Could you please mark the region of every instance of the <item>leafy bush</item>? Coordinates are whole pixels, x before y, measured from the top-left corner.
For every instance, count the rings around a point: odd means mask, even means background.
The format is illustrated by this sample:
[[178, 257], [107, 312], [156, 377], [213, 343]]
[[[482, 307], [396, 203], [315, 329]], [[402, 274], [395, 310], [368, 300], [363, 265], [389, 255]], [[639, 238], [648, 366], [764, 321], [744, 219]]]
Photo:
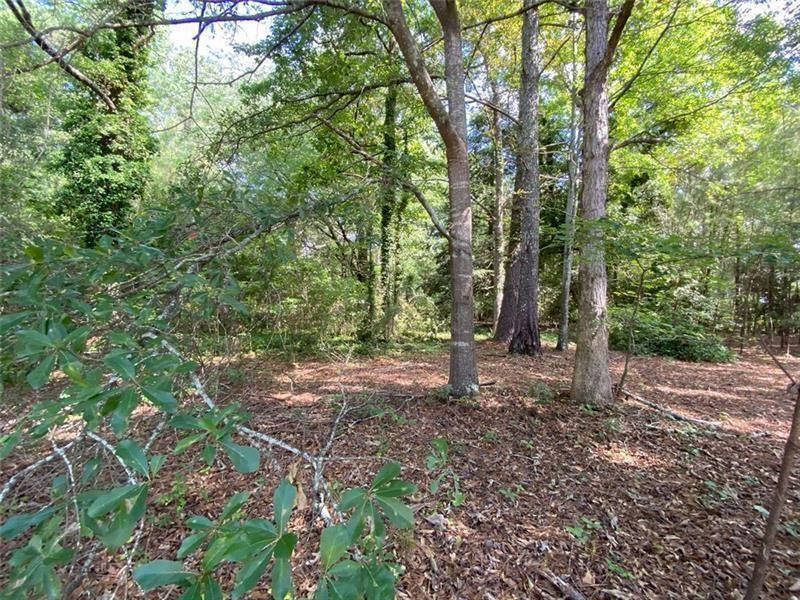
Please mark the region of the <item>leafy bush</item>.
[[[730, 362], [734, 360], [735, 354], [716, 336], [705, 331], [699, 326], [684, 319], [677, 318], [671, 319], [653, 312], [640, 309], [633, 324], [635, 354], [664, 356], [692, 362]], [[609, 342], [612, 348], [625, 351], [628, 347], [631, 311], [616, 309], [611, 311], [610, 334]]]

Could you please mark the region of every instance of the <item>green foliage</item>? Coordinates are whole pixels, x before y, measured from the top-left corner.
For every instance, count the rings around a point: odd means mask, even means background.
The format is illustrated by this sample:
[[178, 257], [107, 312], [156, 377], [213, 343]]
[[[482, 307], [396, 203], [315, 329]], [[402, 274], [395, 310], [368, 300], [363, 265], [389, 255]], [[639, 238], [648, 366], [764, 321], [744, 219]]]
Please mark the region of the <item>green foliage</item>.
[[[640, 310], [633, 325], [636, 354], [665, 356], [692, 362], [732, 362], [736, 355], [717, 337], [708, 333], [701, 327], [682, 319], [671, 319], [651, 311]], [[630, 324], [630, 316], [621, 311], [612, 311], [612, 316], [609, 340], [611, 346], [618, 350], [627, 350]]]
[[467, 495], [460, 490], [460, 477], [449, 464], [449, 444], [445, 438], [436, 438], [431, 441], [431, 450], [426, 459], [426, 468], [428, 472], [435, 476], [429, 487], [431, 493], [436, 494], [445, 488], [449, 489], [448, 499], [449, 503], [453, 508], [457, 508], [464, 504]]
[[[288, 527], [297, 494], [296, 488], [284, 480], [275, 490], [273, 498], [273, 520], [245, 518], [244, 508], [249, 498], [248, 493], [238, 493], [230, 498], [216, 521], [199, 516], [190, 517], [186, 524], [193, 533], [184, 539], [174, 561], [158, 560], [136, 567], [134, 578], [145, 592], [171, 583], [185, 589], [183, 599], [221, 597], [221, 587], [213, 575], [225, 562], [239, 565], [231, 597], [243, 598], [258, 585], [264, 574], [271, 571], [271, 595], [277, 600], [295, 597], [291, 573], [291, 560], [298, 538]], [[395, 463], [388, 463], [375, 477], [368, 489], [351, 489], [343, 492], [338, 509], [347, 520], [322, 530], [319, 549], [321, 574], [315, 595], [317, 599], [340, 598], [355, 600], [366, 598], [380, 600], [393, 598], [399, 566], [389, 561], [385, 548], [388, 532], [384, 518], [400, 530], [413, 527], [413, 513], [399, 499], [414, 493], [417, 487], [398, 478], [401, 468]], [[197, 570], [186, 568], [185, 560], [198, 554]]]

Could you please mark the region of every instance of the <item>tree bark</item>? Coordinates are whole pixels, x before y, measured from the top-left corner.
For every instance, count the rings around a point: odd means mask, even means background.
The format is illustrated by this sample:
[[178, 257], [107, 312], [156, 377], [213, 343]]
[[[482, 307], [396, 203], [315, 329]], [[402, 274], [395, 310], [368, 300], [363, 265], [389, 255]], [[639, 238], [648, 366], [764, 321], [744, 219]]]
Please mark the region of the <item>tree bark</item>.
[[518, 249], [519, 277], [517, 298], [514, 314], [514, 327], [509, 347], [509, 352], [522, 354], [537, 355], [541, 350], [538, 320], [539, 270], [539, 236], [540, 202], [538, 152], [538, 86], [541, 69], [541, 56], [538, 45], [539, 26], [538, 9], [534, 8], [524, 12], [522, 32], [522, 48], [519, 119], [520, 129], [518, 144], [518, 163], [519, 175], [515, 192], [521, 199], [520, 243]]
[[[556, 349], [564, 352], [569, 346], [569, 314], [574, 246], [575, 224], [580, 183], [579, 164], [580, 132], [581, 132], [580, 101], [578, 94], [577, 83], [574, 79], [571, 88], [571, 106], [569, 132], [568, 163], [568, 181], [567, 200], [565, 209], [564, 236], [560, 305], [560, 320], [558, 337]], [[573, 78], [577, 70], [577, 50], [579, 31], [574, 31], [572, 35], [573, 67]]]
[[469, 395], [479, 391], [474, 339], [473, 260], [472, 251], [472, 217], [467, 142], [467, 127], [461, 28], [456, 0], [429, 0], [442, 27], [445, 55], [445, 80], [447, 95], [447, 110], [441, 103], [417, 43], [414, 39], [403, 12], [401, 0], [383, 0], [387, 22], [400, 48], [411, 76], [428, 112], [433, 119], [445, 145], [449, 186], [450, 220], [450, 237], [449, 241], [452, 303], [451, 316], [451, 340], [449, 385], [451, 393], [456, 396]]
[[383, 297], [383, 337], [388, 340], [392, 336], [394, 313], [394, 294], [391, 288], [394, 280], [391, 274], [392, 266], [393, 248], [397, 241], [393, 234], [392, 221], [396, 211], [397, 179], [396, 167], [397, 163], [397, 145], [396, 132], [398, 85], [392, 83], [387, 89], [385, 101], [383, 133], [383, 186], [381, 202], [380, 247], [381, 251], [380, 260], [380, 280]]
[[[505, 242], [504, 229], [505, 191], [504, 180], [505, 164], [503, 152], [504, 137], [498, 110], [491, 109], [492, 127], [494, 196], [492, 215], [492, 236], [493, 240], [492, 255], [493, 283], [494, 291], [493, 314], [493, 333], [496, 332], [501, 311], [505, 278]], [[500, 99], [496, 81], [490, 79], [490, 84], [492, 88], [492, 103], [497, 107], [500, 103]]]
[[581, 216], [586, 225], [579, 271], [580, 299], [576, 357], [571, 392], [572, 400], [580, 403], [601, 405], [613, 402], [609, 363], [607, 319], [607, 279], [602, 218], [606, 215], [609, 151], [609, 105], [607, 87], [608, 72], [623, 29], [633, 6], [633, 0], [628, 0], [621, 6], [612, 35], [608, 37], [609, 10], [607, 0], [587, 0], [585, 6], [586, 36], [586, 68], [582, 98], [584, 122], [584, 136], [582, 172]]

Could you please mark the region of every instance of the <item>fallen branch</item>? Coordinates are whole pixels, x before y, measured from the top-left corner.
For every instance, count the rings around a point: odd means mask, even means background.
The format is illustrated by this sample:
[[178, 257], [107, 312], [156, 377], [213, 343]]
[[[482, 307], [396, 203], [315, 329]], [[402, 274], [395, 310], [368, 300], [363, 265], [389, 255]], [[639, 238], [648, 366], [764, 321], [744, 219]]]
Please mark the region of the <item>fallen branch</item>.
[[722, 423], [715, 421], [709, 421], [685, 416], [664, 407], [653, 402], [647, 400], [633, 393], [626, 389], [621, 389], [620, 393], [627, 399], [638, 403], [663, 413], [676, 420], [687, 422], [701, 426], [715, 429], [721, 427]]
[[73, 440], [64, 446], [60, 447], [58, 451], [54, 451], [50, 454], [24, 468], [11, 477], [5, 484], [0, 492], [0, 505], [15, 484], [29, 473], [54, 460], [61, 457], [61, 454], [69, 449], [81, 439], [83, 432]]
[[[318, 499], [315, 503], [315, 507], [326, 525], [332, 524], [332, 511], [327, 506], [326, 495], [330, 497], [329, 487], [322, 474], [324, 466], [324, 456], [315, 456], [284, 441], [242, 425], [236, 425], [235, 429], [239, 434], [270, 446], [279, 448], [302, 458], [310, 464], [314, 472], [313, 478], [315, 491]], [[196, 373], [190, 373], [190, 380], [195, 390], [206, 405], [213, 410], [217, 408], [216, 404], [206, 390]], [[172, 354], [181, 359], [185, 360], [178, 350], [166, 340], [161, 340], [162, 346]], [[335, 428], [329, 442], [326, 446], [324, 451], [329, 448], [335, 435]], [[334, 427], [338, 424], [342, 413], [336, 421]]]
[[569, 600], [587, 600], [586, 597], [563, 579], [548, 569], [540, 568], [536, 570], [551, 583]]

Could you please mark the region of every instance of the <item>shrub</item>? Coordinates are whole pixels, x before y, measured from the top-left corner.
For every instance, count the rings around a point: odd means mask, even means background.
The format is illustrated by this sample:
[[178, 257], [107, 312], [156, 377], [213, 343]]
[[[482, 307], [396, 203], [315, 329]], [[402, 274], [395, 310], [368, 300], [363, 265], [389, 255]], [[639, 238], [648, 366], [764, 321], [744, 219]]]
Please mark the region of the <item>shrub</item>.
[[[670, 318], [650, 311], [640, 310], [634, 322], [633, 327], [636, 354], [664, 356], [692, 362], [712, 362], [716, 363], [731, 362], [735, 355], [723, 342], [719, 337], [708, 333], [698, 325], [679, 318]], [[609, 343], [612, 349], [627, 351], [628, 345], [631, 312], [627, 309], [623, 310], [616, 309], [611, 311]]]

